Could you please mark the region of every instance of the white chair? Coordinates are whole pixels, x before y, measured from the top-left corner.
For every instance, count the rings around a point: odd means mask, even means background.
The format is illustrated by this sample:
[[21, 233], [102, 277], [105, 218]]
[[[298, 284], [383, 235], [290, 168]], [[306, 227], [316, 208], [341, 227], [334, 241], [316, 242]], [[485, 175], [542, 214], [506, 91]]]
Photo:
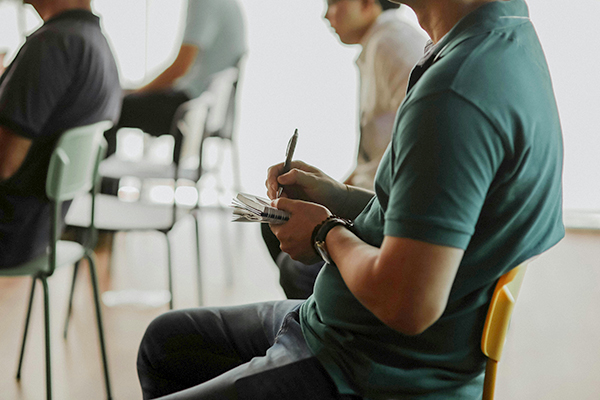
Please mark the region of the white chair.
[[[167, 165], [154, 163], [150, 161], [128, 161], [120, 159], [116, 154], [101, 162], [99, 170], [101, 176], [116, 179], [132, 176], [142, 179], [173, 179], [176, 194], [180, 178], [197, 183], [203, 175], [209, 173], [218, 173], [222, 162], [222, 151], [215, 169], [204, 168], [203, 161], [204, 141], [209, 138], [219, 138], [223, 144], [229, 144], [232, 156], [234, 180], [234, 189], [239, 191], [240, 185], [238, 154], [234, 139], [237, 92], [240, 71], [239, 67], [231, 67], [213, 75], [207, 90], [200, 96], [181, 105], [175, 114], [170, 134], [176, 138], [172, 164]], [[97, 229], [121, 231], [146, 230], [151, 229], [166, 233], [168, 244], [168, 234], [179, 217], [193, 211], [196, 227], [198, 290], [199, 303], [202, 304], [201, 262], [198, 214], [198, 203], [192, 210], [177, 206], [176, 200], [171, 206], [146, 204], [141, 202], [125, 203], [112, 196], [97, 195]], [[87, 214], [79, 207], [86, 207], [90, 200], [76, 203], [67, 217], [67, 224], [77, 226], [84, 226], [87, 222], [83, 217]], [[171, 293], [170, 307], [173, 308], [172, 291], [172, 272], [169, 249], [169, 289]]]

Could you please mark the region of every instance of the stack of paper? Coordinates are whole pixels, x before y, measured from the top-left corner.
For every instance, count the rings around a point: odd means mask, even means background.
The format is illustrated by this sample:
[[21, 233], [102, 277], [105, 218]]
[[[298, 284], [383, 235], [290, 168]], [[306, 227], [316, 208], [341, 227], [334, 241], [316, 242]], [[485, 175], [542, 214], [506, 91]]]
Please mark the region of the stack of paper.
[[270, 200], [252, 195], [248, 194], [240, 193], [233, 200], [232, 204], [234, 217], [233, 222], [256, 222], [276, 224], [280, 224], [285, 222], [289, 219], [290, 215], [288, 212], [274, 208], [270, 205]]

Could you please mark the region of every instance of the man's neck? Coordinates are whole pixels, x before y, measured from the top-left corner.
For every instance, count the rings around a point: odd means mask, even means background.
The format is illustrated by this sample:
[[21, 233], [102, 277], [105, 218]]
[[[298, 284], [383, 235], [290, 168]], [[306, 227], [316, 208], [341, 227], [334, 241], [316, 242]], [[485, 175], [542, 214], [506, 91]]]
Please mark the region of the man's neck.
[[357, 44], [361, 44], [362, 46], [363, 41], [367, 35], [367, 32], [369, 32], [381, 14], [375, 14], [377, 15], [372, 15], [370, 19], [368, 24], [364, 26], [361, 34]]
[[492, 2], [498, 0], [431, 0], [426, 2], [415, 0], [406, 0], [405, 4], [412, 8], [415, 12], [422, 28], [427, 32], [434, 43], [436, 43], [447, 33], [465, 16], [486, 3]]

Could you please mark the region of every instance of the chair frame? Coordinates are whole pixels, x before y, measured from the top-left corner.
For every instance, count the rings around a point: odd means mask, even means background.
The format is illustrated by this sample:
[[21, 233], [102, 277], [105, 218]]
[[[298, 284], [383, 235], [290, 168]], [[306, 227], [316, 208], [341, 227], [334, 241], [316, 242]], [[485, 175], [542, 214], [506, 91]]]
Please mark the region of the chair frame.
[[[218, 138], [229, 141], [231, 149], [234, 180], [234, 190], [239, 191], [241, 186], [239, 160], [237, 148], [234, 140], [238, 85], [241, 72], [242, 59], [234, 67], [215, 73], [207, 90], [197, 97], [187, 101], [179, 106], [173, 118], [169, 134], [175, 138], [172, 168], [163, 169], [160, 176], [150, 176], [147, 171], [142, 172], [136, 171], [130, 174], [141, 179], [154, 178], [164, 178], [173, 179], [176, 191], [179, 179], [189, 179], [197, 183], [204, 174], [213, 171], [203, 169], [203, 159], [204, 141], [208, 138]], [[200, 229], [197, 212], [200, 206], [196, 205], [188, 212], [194, 217], [196, 238], [197, 281], [199, 305], [203, 305], [203, 297], [201, 268]], [[117, 156], [113, 155], [102, 163], [99, 168], [100, 174], [112, 178], [119, 178], [123, 175], [121, 170], [135, 163], [126, 161], [120, 162], [112, 158]], [[168, 229], [156, 229], [165, 234], [167, 243], [169, 288], [171, 294], [170, 309], [173, 309], [172, 271], [169, 236], [170, 231], [179, 219], [177, 204], [174, 200], [172, 207], [172, 224]], [[186, 157], [194, 158], [198, 164], [193, 168], [186, 168]], [[219, 153], [218, 167], [222, 164], [222, 153]], [[161, 174], [165, 171], [169, 172], [165, 175]]]
[[[17, 370], [16, 379], [20, 381], [25, 348], [36, 284], [39, 278], [43, 289], [46, 375], [46, 391], [48, 400], [52, 399], [51, 342], [50, 331], [49, 290], [47, 279], [53, 274], [56, 268], [70, 264], [74, 261], [78, 264], [80, 260], [62, 260], [62, 264], [58, 262], [58, 254], [69, 249], [76, 249], [75, 254], [82, 253], [82, 257], [87, 259], [89, 266], [94, 295], [96, 316], [103, 366], [106, 391], [108, 400], [112, 398], [105, 344], [94, 255], [90, 244], [94, 241], [93, 234], [88, 238], [89, 242], [84, 245], [59, 240], [62, 215], [62, 206], [64, 201], [73, 199], [78, 193], [89, 191], [94, 184], [93, 176], [96, 172], [105, 149], [102, 145], [102, 133], [113, 124], [108, 121], [102, 121], [94, 124], [78, 127], [65, 131], [59, 140], [51, 157], [46, 182], [46, 194], [50, 200], [52, 209], [49, 253], [21, 265], [0, 271], [0, 276], [8, 276], [31, 275], [33, 279], [25, 321], [23, 337]], [[63, 146], [72, 140], [79, 138], [83, 138], [85, 146], [91, 146], [84, 150], [83, 154], [92, 154], [90, 161], [84, 170], [78, 163], [73, 163], [69, 153]], [[74, 153], [83, 151], [79, 146], [71, 147], [71, 156], [77, 157]], [[75, 174], [78, 181], [75, 185], [68, 179]], [[90, 232], [94, 230], [92, 225]]]
[[487, 358], [482, 400], [493, 400], [495, 391], [497, 370], [505, 342], [507, 333], [514, 308], [524, 277], [529, 261], [526, 261], [500, 277], [496, 285], [488, 311], [483, 331], [481, 343], [481, 350]]

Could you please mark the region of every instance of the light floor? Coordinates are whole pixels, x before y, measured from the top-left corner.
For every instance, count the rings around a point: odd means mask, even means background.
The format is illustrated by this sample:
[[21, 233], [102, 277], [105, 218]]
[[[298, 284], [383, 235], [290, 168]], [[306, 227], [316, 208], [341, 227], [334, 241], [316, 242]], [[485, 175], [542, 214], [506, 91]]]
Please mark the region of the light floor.
[[[592, 231], [569, 231], [564, 240], [534, 262], [528, 270], [514, 316], [499, 373], [497, 400], [599, 400], [600, 393], [600, 234]], [[229, 214], [212, 210], [204, 211], [201, 217], [201, 253], [204, 305], [225, 305], [284, 298], [277, 281], [278, 275], [262, 243], [257, 224], [231, 224]], [[72, 268], [56, 271], [50, 281], [51, 303], [54, 398], [60, 400], [105, 399], [103, 382], [88, 273], [79, 275], [68, 341], [61, 338]], [[30, 280], [21, 278], [2, 278], [0, 282], [0, 400], [29, 400], [45, 398], [44, 357], [41, 292], [38, 288], [21, 383], [14, 378], [17, 363]], [[104, 253], [100, 254], [100, 282], [102, 291], [138, 290], [135, 300], [167, 288], [166, 248], [162, 234], [137, 232], [116, 234], [111, 270], [106, 268], [107, 260]], [[167, 306], [151, 307], [126, 303], [103, 308], [114, 399], [128, 400], [141, 399], [135, 366], [137, 348], [146, 327], [153, 318], [167, 310]], [[198, 303], [194, 224], [191, 219], [183, 219], [173, 231], [174, 299], [176, 308], [195, 307]]]

